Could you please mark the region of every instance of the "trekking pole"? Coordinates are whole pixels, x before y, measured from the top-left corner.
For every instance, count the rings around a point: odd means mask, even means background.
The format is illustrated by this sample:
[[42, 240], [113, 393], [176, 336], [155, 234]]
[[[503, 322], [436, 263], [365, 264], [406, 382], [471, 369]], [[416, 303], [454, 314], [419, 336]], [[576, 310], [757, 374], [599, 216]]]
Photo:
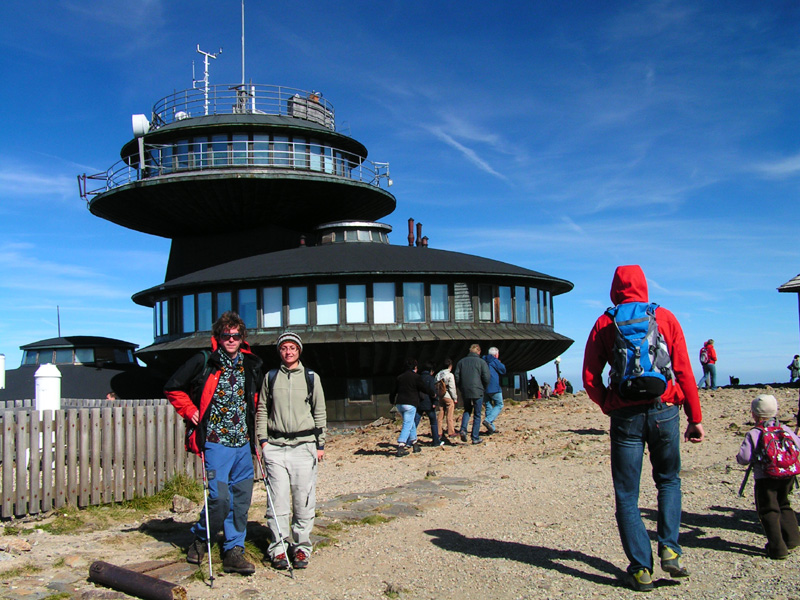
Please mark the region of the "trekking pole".
[[744, 491], [752, 469], [753, 467], [753, 463], [750, 463], [747, 469], [739, 490], [739, 496], [742, 497], [744, 496]]
[[267, 493], [268, 505], [272, 509], [277, 531], [281, 541], [283, 553], [286, 558], [289, 572], [291, 578], [294, 579], [293, 568], [292, 563], [288, 555], [284, 537], [281, 531], [277, 515], [275, 509], [263, 464], [261, 452], [258, 450], [258, 446], [256, 444], [256, 454], [263, 482]]
[[202, 451], [200, 455], [202, 463], [203, 484], [204, 496], [204, 508], [207, 544], [207, 549], [209, 569], [209, 577], [210, 587], [213, 588], [214, 577], [213, 574], [211, 552], [211, 535], [209, 518], [208, 497], [209, 488], [205, 464], [204, 454]]

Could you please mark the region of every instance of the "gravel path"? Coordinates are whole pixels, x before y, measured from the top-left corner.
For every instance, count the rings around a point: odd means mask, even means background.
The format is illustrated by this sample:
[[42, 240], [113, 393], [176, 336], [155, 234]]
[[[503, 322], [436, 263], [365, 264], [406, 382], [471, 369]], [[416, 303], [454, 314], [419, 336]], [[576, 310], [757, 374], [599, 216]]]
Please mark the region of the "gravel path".
[[[212, 590], [200, 580], [183, 581], [191, 598], [271, 598], [331, 600], [397, 598], [429, 599], [628, 598], [636, 594], [619, 583], [626, 564], [615, 525], [608, 447], [608, 420], [582, 393], [568, 398], [507, 406], [497, 423], [501, 431], [478, 446], [424, 447], [421, 453], [399, 458], [392, 456], [397, 429], [393, 424], [332, 437], [328, 445], [318, 485], [319, 520], [337, 540], [314, 553], [308, 570], [297, 572], [295, 579], [260, 565], [252, 578], [220, 574]], [[702, 445], [683, 444], [683, 521], [681, 541], [692, 576], [687, 580], [672, 580], [656, 567], [654, 598], [800, 598], [800, 552], [783, 561], [770, 561], [763, 556], [764, 538], [754, 512], [751, 482], [743, 499], [736, 494], [744, 471], [733, 459], [747, 426], [750, 400], [763, 389], [743, 388], [701, 393], [707, 439]], [[55, 566], [39, 574], [18, 578], [0, 589], [7, 599], [34, 598], [23, 593], [56, 579], [77, 597], [110, 597], [84, 580], [88, 565], [97, 558], [122, 565], [142, 560], [160, 546], [170, 549], [169, 541], [127, 525], [114, 531], [76, 536], [31, 535], [26, 539], [35, 545], [28, 555], [0, 562], [0, 572], [24, 560]], [[377, 524], [349, 523], [338, 529], [336, 513], [369, 497], [376, 514], [389, 514], [400, 506], [412, 507], [393, 520]], [[649, 530], [655, 531], [655, 489], [645, 468], [640, 505]], [[781, 387], [771, 390], [781, 403], [781, 416], [788, 421], [797, 401], [797, 388]], [[250, 520], [263, 524], [264, 493], [257, 492]]]

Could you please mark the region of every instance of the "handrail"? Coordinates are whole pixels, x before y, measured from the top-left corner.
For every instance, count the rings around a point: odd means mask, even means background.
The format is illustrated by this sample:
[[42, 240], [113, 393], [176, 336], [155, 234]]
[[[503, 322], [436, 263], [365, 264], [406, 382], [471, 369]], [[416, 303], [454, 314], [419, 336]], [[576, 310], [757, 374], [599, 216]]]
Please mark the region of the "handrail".
[[[89, 175], [78, 175], [79, 193], [81, 198], [88, 202], [95, 196], [128, 184], [172, 175], [232, 168], [246, 169], [250, 172], [288, 170], [316, 173], [363, 182], [379, 187], [381, 178], [388, 181], [388, 163], [376, 163], [359, 155], [329, 146], [294, 142], [278, 142], [264, 140], [207, 142], [183, 142], [172, 144], [144, 144], [145, 166], [140, 168], [138, 154], [132, 155], [115, 163], [105, 171]], [[88, 182], [101, 182], [95, 186]]]
[[332, 104], [326, 100], [317, 92], [272, 85], [245, 84], [208, 85], [208, 92], [203, 88], [194, 88], [176, 92], [157, 101], [152, 110], [151, 131], [180, 120], [202, 116], [226, 114], [259, 114], [297, 117], [316, 122], [335, 131], [334, 109]]

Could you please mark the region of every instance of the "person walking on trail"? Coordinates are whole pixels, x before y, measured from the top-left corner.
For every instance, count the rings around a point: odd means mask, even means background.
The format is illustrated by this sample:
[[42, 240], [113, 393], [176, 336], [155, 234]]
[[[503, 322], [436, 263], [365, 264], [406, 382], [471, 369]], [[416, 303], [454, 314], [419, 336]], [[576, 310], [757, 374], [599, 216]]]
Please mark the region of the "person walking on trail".
[[790, 437], [796, 448], [800, 448], [800, 439], [789, 427], [777, 421], [778, 405], [776, 398], [772, 395], [761, 394], [751, 402], [751, 414], [756, 425], [747, 433], [736, 457], [738, 463], [744, 465], [752, 464], [755, 483], [754, 493], [757, 513], [768, 541], [765, 551], [769, 558], [775, 560], [785, 560], [791, 551], [800, 545], [800, 533], [795, 512], [791, 506], [789, 496], [795, 480], [794, 475], [780, 478], [770, 476], [765, 467], [764, 457], [761, 452], [765, 444], [759, 440], [766, 434], [766, 427], [781, 427], [781, 435]]
[[606, 365], [616, 365], [618, 337], [617, 323], [612, 316], [620, 306], [628, 310], [641, 308], [627, 303], [648, 303], [648, 288], [644, 273], [638, 265], [617, 267], [609, 293], [615, 307], [598, 318], [586, 342], [583, 369], [583, 382], [588, 395], [610, 418], [611, 466], [616, 505], [616, 519], [623, 548], [629, 563], [627, 570], [629, 583], [634, 590], [645, 591], [653, 589], [653, 559], [650, 538], [643, 522], [638, 503], [644, 448], [648, 448], [653, 477], [658, 493], [657, 539], [661, 568], [673, 577], [685, 577], [690, 574], [682, 562], [682, 552], [678, 539], [681, 516], [680, 448], [680, 405], [684, 406], [688, 421], [683, 440], [700, 443], [705, 437], [700, 403], [683, 332], [679, 323], [672, 313], [665, 308], [652, 305], [658, 330], [671, 362], [671, 376], [663, 376], [665, 390], [659, 396], [626, 400], [622, 385], [603, 385], [603, 371]]
[[488, 365], [480, 356], [481, 350], [479, 344], [475, 343], [470, 346], [468, 355], [458, 362], [454, 373], [456, 384], [461, 391], [464, 398], [464, 411], [461, 422], [460, 431], [460, 438], [463, 443], [468, 441], [468, 428], [470, 416], [472, 416], [471, 440], [473, 445], [483, 443], [480, 434], [482, 403], [485, 390], [490, 382], [490, 373]]
[[506, 374], [506, 368], [503, 363], [499, 360], [499, 350], [495, 347], [490, 347], [487, 355], [482, 357], [489, 367], [490, 377], [490, 381], [485, 390], [484, 396], [485, 410], [486, 415], [483, 424], [486, 428], [489, 435], [497, 432], [495, 421], [502, 410], [504, 404], [502, 390], [500, 384], [500, 375]]
[[256, 417], [256, 431], [261, 449], [272, 502], [267, 511], [267, 526], [270, 530], [269, 559], [273, 569], [288, 569], [290, 560], [294, 569], [305, 569], [308, 565], [312, 550], [310, 537], [314, 523], [316, 507], [316, 488], [318, 465], [324, 458], [327, 420], [325, 398], [320, 378], [317, 374], [305, 368], [300, 359], [303, 348], [301, 337], [294, 332], [284, 332], [277, 340], [277, 347], [281, 362], [280, 368], [273, 370], [265, 377], [261, 392], [263, 400], [258, 409]]
[[716, 369], [717, 355], [714, 346], [714, 340], [710, 339], [705, 342], [703, 347], [700, 352], [700, 361], [702, 366], [703, 374], [700, 387], [713, 390], [717, 390], [716, 377]]
[[390, 402], [396, 406], [397, 412], [401, 415], [402, 421], [401, 431], [398, 437], [397, 457], [402, 457], [408, 455], [408, 447], [412, 447], [415, 453], [420, 452], [420, 448], [417, 436], [417, 425], [416, 414], [420, 407], [420, 395], [429, 391], [422, 381], [417, 371], [417, 360], [410, 357], [406, 359], [404, 372], [397, 377], [394, 391], [390, 395]]
[[444, 360], [444, 368], [439, 371], [436, 375], [436, 379], [437, 385], [443, 385], [444, 389], [443, 394], [439, 394], [439, 404], [437, 416], [440, 432], [440, 439], [448, 443], [452, 443], [455, 436], [455, 409], [458, 399], [457, 390], [453, 373], [453, 362], [449, 357]]
[[796, 380], [800, 380], [800, 355], [795, 354], [791, 363], [787, 367], [790, 371], [790, 384]]
[[248, 513], [251, 503], [254, 475], [252, 456], [255, 452], [255, 416], [263, 375], [261, 359], [252, 353], [246, 341], [246, 328], [238, 314], [229, 311], [224, 313], [212, 326], [212, 352], [197, 353], [175, 372], [165, 385], [165, 395], [187, 423], [187, 450], [202, 457], [208, 481], [208, 531], [204, 507], [198, 522], [190, 529], [195, 537], [187, 552], [187, 563], [200, 564], [220, 529], [224, 530], [223, 557], [223, 571], [251, 575], [256, 567], [245, 558], [244, 549]]
[[423, 414], [428, 416], [431, 429], [432, 443], [433, 447], [439, 447], [445, 444], [440, 438], [437, 412], [439, 403], [436, 391], [434, 373], [434, 364], [429, 361], [424, 364], [420, 377], [426, 389], [426, 392], [420, 392], [420, 399], [419, 408], [416, 413], [415, 418], [415, 426], [417, 430]]

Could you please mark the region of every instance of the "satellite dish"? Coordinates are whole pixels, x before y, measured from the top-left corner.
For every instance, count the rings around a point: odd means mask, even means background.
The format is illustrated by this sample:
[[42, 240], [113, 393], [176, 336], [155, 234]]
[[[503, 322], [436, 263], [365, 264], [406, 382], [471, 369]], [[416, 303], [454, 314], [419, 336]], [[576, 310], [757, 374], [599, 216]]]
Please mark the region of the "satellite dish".
[[187, 112], [183, 111], [179, 111], [175, 113], [175, 116], [176, 120], [183, 120], [187, 118], [189, 118], [189, 114]]
[[132, 126], [134, 137], [138, 138], [144, 136], [148, 132], [150, 127], [150, 123], [144, 114], [133, 114], [132, 117]]

